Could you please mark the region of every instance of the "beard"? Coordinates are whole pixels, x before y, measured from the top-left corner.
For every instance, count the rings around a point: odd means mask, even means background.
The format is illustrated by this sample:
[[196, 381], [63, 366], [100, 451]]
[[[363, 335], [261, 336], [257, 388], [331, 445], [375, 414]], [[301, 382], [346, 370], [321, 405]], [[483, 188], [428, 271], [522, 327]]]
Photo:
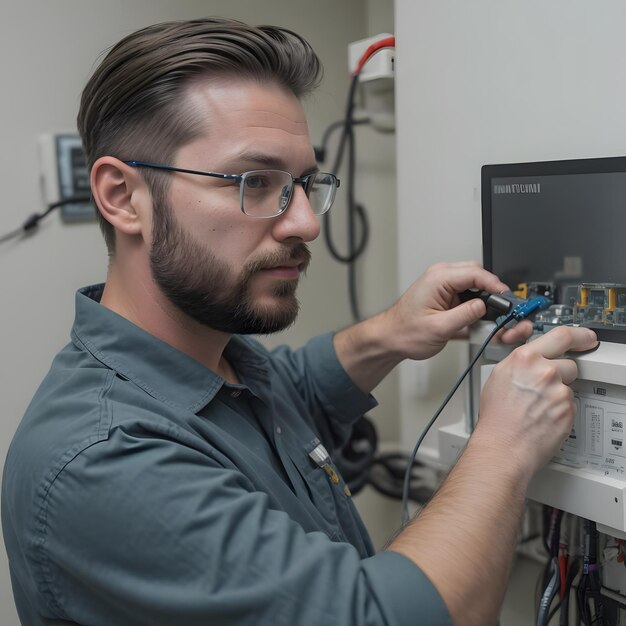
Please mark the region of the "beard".
[[216, 257], [206, 246], [194, 239], [190, 233], [184, 231], [175, 218], [171, 207], [166, 203], [161, 203], [154, 211], [153, 241], [150, 257], [152, 276], [162, 292], [174, 306], [198, 322], [210, 328], [231, 334], [270, 334], [287, 328], [296, 320], [300, 305], [295, 295], [298, 279], [277, 281], [271, 288], [271, 302], [264, 304], [255, 302], [251, 287], [251, 281], [257, 273], [266, 268], [278, 267], [287, 263], [297, 261], [301, 270], [305, 271], [309, 264], [311, 255], [307, 246], [303, 243], [283, 247], [275, 252], [259, 255], [246, 263], [239, 274], [233, 278], [234, 271], [226, 262]]

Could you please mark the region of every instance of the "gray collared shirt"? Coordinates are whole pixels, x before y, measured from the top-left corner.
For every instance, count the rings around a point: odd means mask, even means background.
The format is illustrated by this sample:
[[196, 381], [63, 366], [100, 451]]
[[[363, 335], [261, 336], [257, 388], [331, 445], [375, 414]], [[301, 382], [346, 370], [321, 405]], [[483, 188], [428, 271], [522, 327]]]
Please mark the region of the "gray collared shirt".
[[102, 285], [79, 290], [71, 343], [58, 354], [18, 428], [7, 457], [2, 488], [2, 521], [16, 603], [23, 625], [36, 626], [59, 624], [183, 626], [270, 624], [277, 625], [450, 625], [448, 614], [439, 594], [418, 567], [396, 552], [375, 553], [345, 484], [324, 452], [340, 449], [353, 421], [376, 403], [356, 389], [336, 358], [330, 334], [315, 339], [299, 350], [280, 348], [270, 353], [253, 339], [233, 336], [225, 352], [241, 382], [234, 386], [192, 359], [99, 304]]

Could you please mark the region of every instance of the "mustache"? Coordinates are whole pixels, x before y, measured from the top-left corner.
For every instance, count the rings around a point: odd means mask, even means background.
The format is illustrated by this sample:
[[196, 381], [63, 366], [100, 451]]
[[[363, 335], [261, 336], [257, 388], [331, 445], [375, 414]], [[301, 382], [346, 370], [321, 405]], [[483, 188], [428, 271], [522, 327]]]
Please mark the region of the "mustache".
[[295, 262], [297, 262], [302, 272], [306, 272], [311, 260], [311, 253], [307, 245], [303, 243], [299, 243], [289, 248], [282, 248], [273, 252], [265, 254], [261, 257], [252, 260], [246, 267], [245, 273], [248, 277], [256, 272], [264, 269], [278, 267]]

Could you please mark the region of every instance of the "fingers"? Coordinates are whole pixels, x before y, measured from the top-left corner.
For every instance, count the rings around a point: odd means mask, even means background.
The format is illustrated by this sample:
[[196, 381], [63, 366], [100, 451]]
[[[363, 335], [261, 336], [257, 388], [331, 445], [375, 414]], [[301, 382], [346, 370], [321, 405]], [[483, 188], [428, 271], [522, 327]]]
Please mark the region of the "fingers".
[[533, 324], [528, 319], [520, 322], [510, 329], [503, 330], [497, 335], [499, 340], [506, 344], [524, 343], [532, 333], [533, 329]]
[[576, 363], [573, 359], [561, 358], [547, 358], [536, 350], [531, 349], [532, 344], [527, 344], [515, 350], [504, 360], [499, 365], [511, 372], [513, 382], [521, 388], [526, 388], [538, 393], [542, 389], [555, 383], [569, 385], [578, 377], [578, 368]]
[[556, 359], [551, 361], [551, 363], [556, 369], [562, 382], [566, 385], [568, 385], [575, 381], [578, 375], [578, 368], [575, 362], [569, 359]]
[[561, 356], [566, 352], [571, 351], [580, 351], [589, 350], [595, 347], [598, 341], [596, 335], [591, 329], [579, 327], [572, 327], [562, 326], [551, 330], [528, 345], [529, 349], [538, 351], [544, 357], [550, 359], [555, 359]]
[[497, 293], [508, 290], [507, 285], [498, 279], [499, 278], [481, 267], [479, 263], [472, 261], [466, 261], [454, 263], [442, 263], [431, 266], [426, 272], [434, 279], [442, 284], [447, 284], [456, 294], [471, 288], [482, 289], [491, 293]]
[[439, 336], [448, 338], [453, 336], [477, 321], [485, 314], [486, 309], [485, 304], [480, 300], [474, 299], [447, 310], [439, 312], [437, 315], [439, 316], [438, 323], [436, 330]]

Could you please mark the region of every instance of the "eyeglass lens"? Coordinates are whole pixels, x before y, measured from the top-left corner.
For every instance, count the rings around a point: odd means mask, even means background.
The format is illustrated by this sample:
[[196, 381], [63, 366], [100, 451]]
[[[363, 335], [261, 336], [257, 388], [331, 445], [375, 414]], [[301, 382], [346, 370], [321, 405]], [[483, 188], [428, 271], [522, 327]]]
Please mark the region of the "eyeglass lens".
[[[285, 211], [293, 193], [293, 180], [289, 173], [278, 170], [256, 170], [244, 174], [241, 186], [242, 192], [242, 209], [248, 215], [265, 217], [277, 215]], [[317, 173], [310, 178], [305, 190], [309, 199], [314, 214], [321, 214], [327, 211], [331, 204], [334, 197], [335, 187], [334, 177], [324, 173]]]

